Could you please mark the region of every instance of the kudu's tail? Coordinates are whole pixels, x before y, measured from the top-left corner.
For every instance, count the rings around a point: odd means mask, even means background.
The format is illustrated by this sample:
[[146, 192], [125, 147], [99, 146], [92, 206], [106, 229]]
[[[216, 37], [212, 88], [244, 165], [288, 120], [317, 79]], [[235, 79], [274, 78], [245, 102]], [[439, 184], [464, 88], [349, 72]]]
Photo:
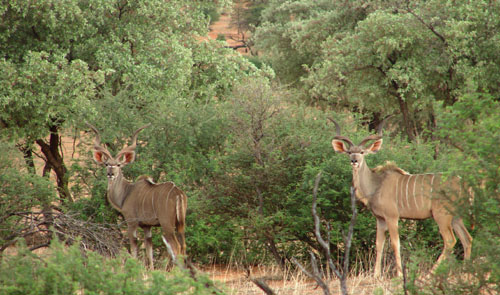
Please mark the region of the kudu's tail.
[[187, 196], [183, 193], [179, 195], [178, 194], [176, 201], [176, 214], [177, 230], [180, 231], [184, 231], [186, 214], [187, 208]]
[[473, 213], [474, 196], [474, 192], [472, 188], [473, 187], [469, 187], [467, 191], [468, 191], [469, 200], [470, 204], [469, 215], [470, 216], [471, 230], [474, 230], [475, 226], [475, 217]]
[[462, 219], [458, 217], [454, 217], [452, 221], [452, 226], [454, 230], [461, 242], [464, 249], [464, 257], [465, 259], [469, 259], [471, 254], [472, 238], [465, 226]]
[[187, 208], [187, 197], [183, 191], [180, 195], [177, 195], [176, 202], [176, 223], [177, 237], [179, 241], [181, 248], [181, 254], [186, 254], [185, 231], [185, 223]]

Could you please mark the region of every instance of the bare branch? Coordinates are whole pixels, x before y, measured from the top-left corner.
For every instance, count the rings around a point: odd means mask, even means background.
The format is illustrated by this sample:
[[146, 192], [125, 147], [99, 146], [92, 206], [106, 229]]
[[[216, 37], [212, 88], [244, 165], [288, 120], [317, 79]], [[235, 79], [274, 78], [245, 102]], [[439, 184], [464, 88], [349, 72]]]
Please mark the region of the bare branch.
[[426, 23], [424, 19], [420, 16], [415, 13], [409, 6], [409, 4], [408, 2], [405, 10], [404, 8], [404, 11], [412, 15], [423, 25], [427, 28], [445, 44], [446, 47], [448, 44], [446, 39], [443, 35], [436, 31], [436, 30], [433, 25]]
[[327, 260], [332, 270], [336, 275], [337, 277], [341, 278], [342, 275], [340, 273], [333, 263], [334, 262], [330, 263], [331, 259], [330, 250], [330, 245], [322, 237], [320, 230], [320, 219], [317, 213], [317, 195], [319, 184], [321, 177], [321, 172], [319, 172], [315, 180], [315, 184], [313, 190], [313, 196], [312, 213], [314, 220], [314, 226], [315, 228], [314, 233], [318, 242], [323, 249]]
[[[175, 254], [169, 242], [163, 237], [162, 237], [167, 249], [167, 252], [169, 255], [173, 264], [183, 270], [187, 270], [188, 271], [191, 278], [195, 281], [199, 281], [199, 272], [189, 260], [185, 259], [183, 264], [180, 262], [178, 258]], [[221, 290], [214, 285], [212, 281], [206, 281], [204, 285], [206, 289], [212, 289], [212, 294], [224, 294]]]
[[262, 279], [256, 278], [251, 277], [249, 268], [246, 269], [247, 273], [246, 277], [258, 287], [268, 295], [274, 295], [276, 294]]
[[313, 269], [313, 273], [310, 272], [305, 269], [306, 268], [299, 263], [293, 256], [292, 261], [304, 274], [305, 274], [309, 277], [315, 280], [318, 285], [323, 289], [323, 293], [326, 295], [330, 295], [331, 294], [327, 284], [322, 279], [318, 269], [316, 259], [313, 253], [311, 251], [310, 254], [311, 258], [311, 262]]
[[346, 238], [345, 242], [346, 246], [344, 255], [344, 259], [343, 274], [345, 277], [348, 272], [349, 267], [350, 251], [352, 244], [352, 240], [354, 229], [354, 227], [356, 220], [358, 212], [356, 207], [356, 203], [355, 188], [351, 186], [350, 190], [351, 198], [351, 209], [353, 213], [350, 221], [347, 238]]
[[0, 248], [0, 253], [21, 239], [25, 239], [28, 246], [33, 250], [38, 248], [45, 247], [50, 244], [53, 234], [57, 234], [58, 238], [66, 243], [71, 244], [78, 241], [84, 247], [98, 252], [103, 255], [114, 256], [118, 254], [122, 248], [122, 236], [118, 225], [98, 224], [82, 220], [77, 218], [70, 213], [39, 211], [41, 212], [17, 212], [11, 215], [22, 221], [12, 228], [6, 229], [0, 228], [0, 231], [9, 231], [13, 233], [3, 239], [4, 243]]

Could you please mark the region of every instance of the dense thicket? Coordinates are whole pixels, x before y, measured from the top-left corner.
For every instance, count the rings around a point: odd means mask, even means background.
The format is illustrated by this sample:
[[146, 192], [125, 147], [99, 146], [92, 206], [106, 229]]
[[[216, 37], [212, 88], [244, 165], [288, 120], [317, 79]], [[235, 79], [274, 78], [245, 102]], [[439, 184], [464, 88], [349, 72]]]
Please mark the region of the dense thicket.
[[[499, 240], [500, 116], [498, 77], [500, 70], [500, 5], [493, 1], [288, 1], [249, 1], [237, 18], [253, 36], [250, 45], [259, 55], [248, 60], [216, 41], [205, 39], [211, 14], [224, 8], [227, 2], [179, 1], [137, 1], [49, 0], [45, 1], [12, 1], [0, 4], [0, 128], [0, 178], [0, 250], [31, 233], [23, 212], [38, 211], [46, 218], [45, 231], [50, 232], [53, 210], [105, 225], [121, 225], [122, 219], [107, 203], [105, 172], [94, 164], [88, 151], [92, 140], [83, 123], [88, 120], [101, 130], [102, 140], [112, 152], [121, 149], [137, 126], [153, 123], [139, 135], [138, 159], [124, 171], [130, 180], [147, 173], [157, 181], [175, 181], [189, 196], [187, 239], [189, 256], [197, 262], [230, 262], [237, 258], [245, 265], [272, 261], [282, 265], [318, 246], [314, 238], [310, 209], [314, 177], [322, 170], [318, 199], [322, 220], [331, 224], [332, 253], [335, 257], [344, 250], [343, 232], [349, 220], [351, 171], [345, 158], [334, 154], [330, 144], [334, 130], [326, 118], [334, 117], [342, 124], [343, 132], [354, 140], [364, 137], [385, 115], [394, 114], [386, 129], [383, 151], [368, 159], [371, 168], [390, 159], [411, 173], [438, 171], [461, 175], [475, 191], [475, 204], [460, 211], [468, 226], [475, 223], [473, 257], [483, 263], [460, 264], [442, 270], [436, 281], [447, 291], [461, 286], [474, 293], [499, 281]], [[417, 222], [401, 222], [402, 254], [410, 268], [421, 263], [414, 251], [418, 249], [434, 261], [442, 244], [433, 221]], [[355, 227], [354, 249], [361, 268], [374, 250], [375, 222], [369, 211], [362, 209]], [[452, 268], [471, 273], [477, 279], [450, 285], [446, 280]], [[61, 136], [76, 138], [78, 158], [62, 153]], [[155, 255], [166, 257], [159, 236], [155, 234]], [[43, 166], [35, 164], [41, 157]]]

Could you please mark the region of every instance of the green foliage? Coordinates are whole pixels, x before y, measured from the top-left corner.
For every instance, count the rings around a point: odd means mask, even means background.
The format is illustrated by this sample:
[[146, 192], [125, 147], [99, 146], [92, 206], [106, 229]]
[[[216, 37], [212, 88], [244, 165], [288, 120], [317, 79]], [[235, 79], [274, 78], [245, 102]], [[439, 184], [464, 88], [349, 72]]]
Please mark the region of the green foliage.
[[63, 56], [49, 54], [45, 52], [29, 52], [23, 57], [24, 63], [16, 64], [9, 60], [0, 60], [0, 104], [3, 110], [0, 119], [9, 128], [1, 130], [14, 138], [25, 138], [33, 140], [45, 137], [50, 133], [48, 127], [57, 126], [69, 120], [74, 122], [92, 112], [93, 110], [88, 98], [95, 94], [95, 83], [102, 78], [99, 72], [92, 73], [88, 71], [87, 64], [80, 60], [69, 63]]
[[283, 81], [296, 84], [303, 92], [303, 98], [309, 102], [332, 105], [337, 109], [359, 112], [376, 120], [381, 115], [398, 112], [399, 125], [411, 142], [420, 137], [436, 139], [436, 129], [434, 101], [442, 101], [446, 105], [453, 105], [459, 97], [470, 92], [486, 90], [496, 96], [498, 92], [498, 47], [498, 22], [488, 20], [497, 18], [500, 6], [486, 1], [451, 3], [443, 0], [406, 2], [396, 1], [283, 1], [271, 1], [262, 14], [263, 21], [254, 34], [255, 47], [261, 49], [263, 59], [267, 59]]
[[211, 281], [206, 277], [202, 275], [195, 279], [191, 277], [188, 270], [176, 267], [169, 273], [162, 271], [155, 271], [147, 272], [140, 262], [125, 254], [113, 259], [106, 258], [94, 252], [87, 251], [83, 254], [77, 245], [66, 248], [56, 240], [51, 246], [48, 253], [41, 256], [32, 253], [24, 247], [19, 247], [18, 252], [15, 256], [5, 257], [0, 265], [0, 293], [5, 294], [73, 294], [77, 293], [94, 294], [214, 294], [214, 290], [205, 286]]
[[[85, 119], [98, 127], [104, 144], [114, 154], [127, 144], [133, 131], [147, 122], [153, 124], [140, 133], [136, 161], [123, 169], [129, 180], [148, 173], [158, 182], [173, 181], [188, 194], [187, 239], [189, 257], [202, 263], [238, 261], [249, 264], [285, 260], [293, 256], [306, 257], [307, 246], [318, 247], [312, 232], [311, 203], [314, 179], [320, 170], [323, 174], [319, 187], [318, 206], [323, 225], [330, 222], [333, 258], [344, 250], [343, 234], [350, 219], [351, 168], [346, 158], [333, 152], [330, 143], [335, 129], [326, 118], [332, 116], [341, 123], [343, 133], [358, 142], [388, 113], [397, 113], [385, 130], [383, 150], [367, 159], [371, 168], [391, 160], [409, 173], [442, 172], [460, 175], [475, 193], [474, 205], [461, 207], [460, 213], [467, 225], [475, 224], [472, 263], [453, 261], [439, 269], [437, 277], [422, 284], [417, 280], [420, 270], [439, 255], [442, 244], [435, 221], [401, 221], [400, 230], [403, 259], [410, 262], [410, 292], [451, 293], [483, 291], [498, 282], [499, 202], [499, 63], [499, 3], [488, 1], [451, 2], [439, 0], [425, 1], [252, 1], [243, 15], [244, 28], [251, 31], [259, 57], [243, 57], [213, 40], [201, 41], [211, 15], [228, 5], [229, 1], [12, 1], [0, 4], [3, 26], [0, 32], [0, 133], [1, 223], [1, 243], [6, 246], [12, 235], [21, 232], [19, 213], [55, 201], [56, 190], [47, 179], [35, 175], [29, 163], [36, 145], [70, 132], [83, 142], [78, 150], [83, 157], [66, 171], [76, 201], [61, 210], [77, 211], [82, 219], [103, 223], [119, 223], [119, 216], [106, 200], [106, 178], [102, 168], [95, 165], [89, 152], [92, 136], [81, 131]], [[91, 253], [84, 257], [72, 247], [66, 252], [55, 247], [50, 257], [39, 260], [25, 252], [2, 266], [2, 291], [14, 293], [25, 287], [41, 292], [56, 293], [114, 289], [132, 293], [141, 285], [154, 294], [179, 281], [173, 292], [193, 292], [199, 288], [186, 281], [180, 270], [174, 271], [174, 280], [153, 271], [147, 279], [135, 261], [123, 257], [107, 262]], [[375, 219], [367, 209], [361, 206], [353, 243], [353, 253], [373, 253], [375, 245]], [[452, 269], [472, 275], [470, 282], [454, 280]], [[155, 258], [164, 254], [164, 244], [155, 235]], [[14, 163], [9, 154], [18, 147], [29, 153], [17, 156]], [[103, 264], [102, 280], [90, 267]], [[11, 275], [3, 267], [13, 265]], [[62, 268], [77, 269], [64, 274]], [[111, 269], [120, 274], [111, 278]], [[128, 277], [131, 284], [120, 284]]]
[[336, 39], [340, 38], [353, 28], [357, 21], [366, 15], [366, 9], [362, 1], [350, 1], [346, 2], [336, 1], [310, 1], [306, 0], [290, 1], [276, 0], [269, 3], [262, 12], [261, 22], [254, 34], [255, 47], [263, 53], [279, 76], [287, 83], [297, 83], [307, 72], [304, 66], [311, 66], [321, 55], [321, 44], [329, 38]]
[[50, 203], [55, 200], [55, 190], [53, 185], [50, 180], [28, 172], [19, 163], [21, 156], [11, 151], [15, 150], [12, 144], [0, 142], [0, 243], [1, 252], [8, 246], [19, 239], [27, 229], [23, 219], [27, 213], [36, 208], [40, 208]]

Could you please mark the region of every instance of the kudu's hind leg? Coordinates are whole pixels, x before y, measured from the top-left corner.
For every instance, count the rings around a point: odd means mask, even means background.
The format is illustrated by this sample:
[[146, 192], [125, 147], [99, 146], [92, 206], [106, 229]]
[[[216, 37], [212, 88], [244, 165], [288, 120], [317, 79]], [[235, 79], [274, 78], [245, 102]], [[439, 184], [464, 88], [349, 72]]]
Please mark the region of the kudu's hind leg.
[[472, 237], [471, 236], [467, 230], [464, 224], [462, 219], [458, 217], [454, 217], [452, 221], [452, 226], [455, 232], [458, 236], [461, 242], [464, 249], [464, 259], [469, 259], [471, 254]]
[[448, 257], [452, 251], [456, 243], [456, 239], [452, 229], [452, 216], [448, 215], [435, 215], [434, 218], [438, 225], [440, 233], [443, 239], [444, 244], [444, 248], [436, 263], [433, 268], [434, 270], [438, 266], [440, 262]]
[[163, 234], [163, 238], [165, 243], [169, 243], [167, 244], [172, 248], [173, 254], [177, 256], [179, 254], [181, 254], [181, 250], [180, 245], [175, 233], [175, 228], [165, 227], [162, 226]]

